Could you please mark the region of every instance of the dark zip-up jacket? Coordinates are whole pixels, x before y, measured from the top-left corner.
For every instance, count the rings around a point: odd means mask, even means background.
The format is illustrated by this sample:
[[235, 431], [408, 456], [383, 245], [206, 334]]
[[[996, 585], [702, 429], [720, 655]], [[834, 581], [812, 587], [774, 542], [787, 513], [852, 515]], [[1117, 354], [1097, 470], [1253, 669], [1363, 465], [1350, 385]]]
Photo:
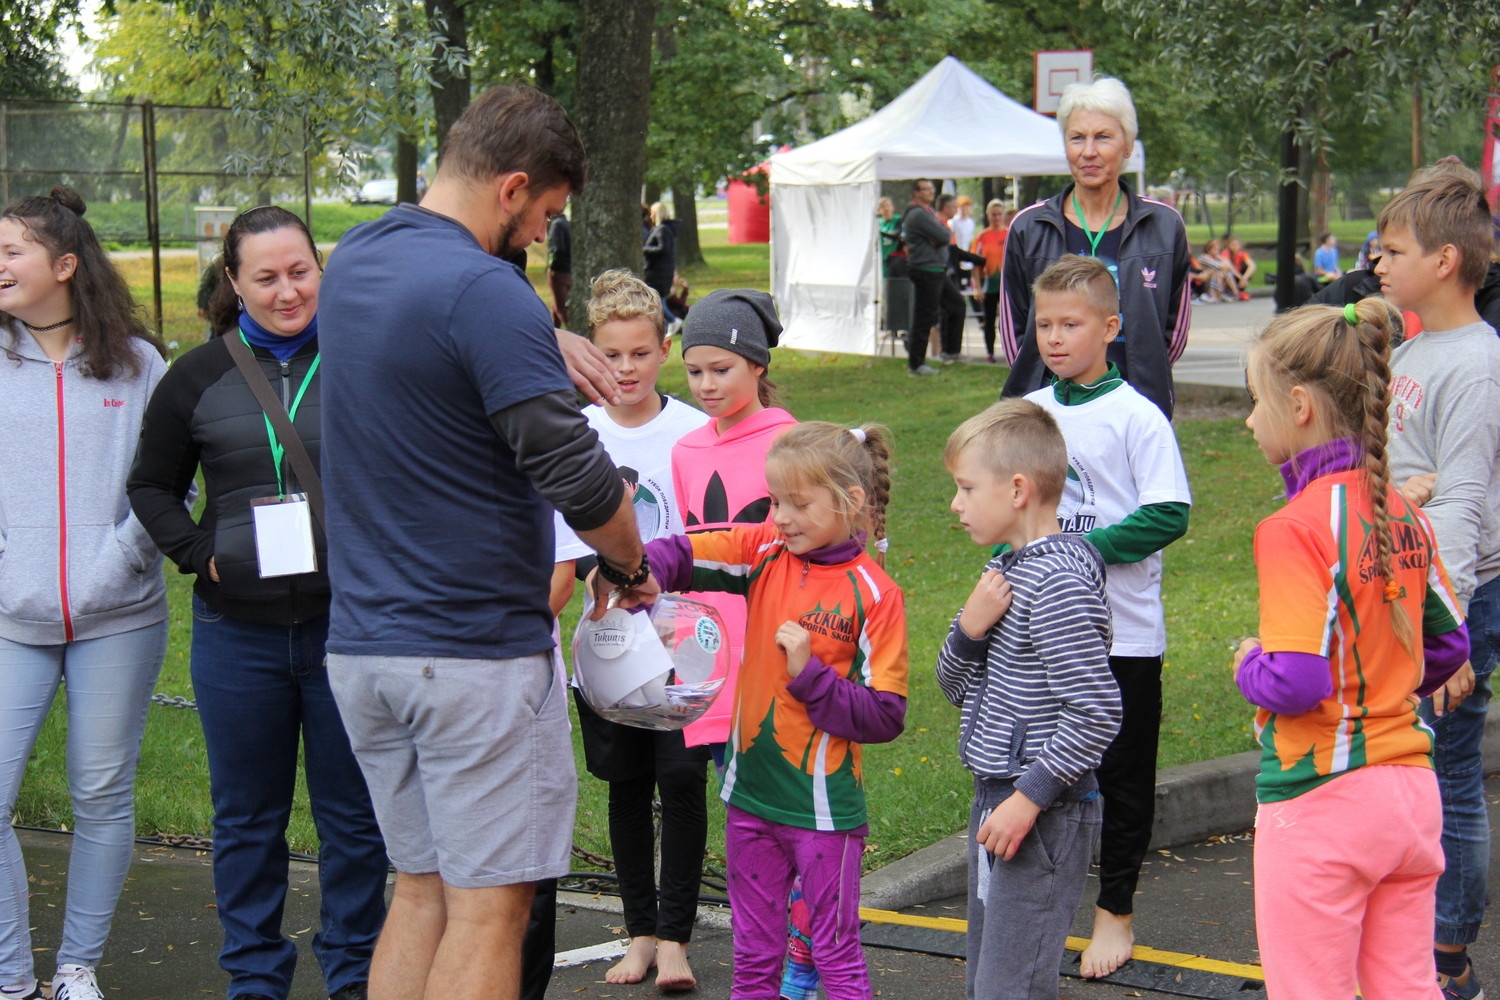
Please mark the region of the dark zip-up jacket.
[[[263, 411], [220, 337], [186, 353], [166, 372], [148, 405], [136, 458], [126, 486], [131, 506], [163, 553], [185, 573], [196, 573], [195, 594], [229, 618], [253, 623], [286, 625], [325, 615], [330, 605], [323, 526], [313, 519], [318, 572], [261, 579], [258, 572], [250, 501], [278, 495], [278, 483]], [[252, 346], [253, 353], [275, 392], [289, 408], [319, 351], [315, 339], [283, 363], [263, 348]], [[316, 375], [302, 397], [294, 424], [314, 464], [320, 462], [320, 375]], [[183, 502], [201, 465], [205, 498], [201, 520], [195, 523]], [[284, 455], [281, 473], [287, 494], [301, 490], [290, 461]], [[221, 581], [215, 584], [207, 570], [211, 556]]]
[[931, 207], [914, 202], [909, 204], [902, 218], [901, 229], [907, 252], [909, 267], [916, 270], [943, 271], [948, 265], [947, 247], [951, 244], [952, 235]]
[[[1127, 381], [1171, 418], [1174, 398], [1171, 368], [1186, 347], [1191, 318], [1190, 254], [1183, 220], [1174, 208], [1164, 203], [1135, 195], [1122, 180], [1128, 213], [1122, 227], [1118, 257], [1118, 279], [1125, 346], [1121, 369]], [[1054, 197], [1022, 210], [1013, 220], [1007, 236], [1000, 286], [999, 325], [1001, 343], [1011, 370], [1001, 396], [1023, 396], [1047, 384], [1049, 374], [1037, 348], [1031, 286], [1044, 269], [1067, 253], [1063, 207], [1074, 186], [1070, 184]]]

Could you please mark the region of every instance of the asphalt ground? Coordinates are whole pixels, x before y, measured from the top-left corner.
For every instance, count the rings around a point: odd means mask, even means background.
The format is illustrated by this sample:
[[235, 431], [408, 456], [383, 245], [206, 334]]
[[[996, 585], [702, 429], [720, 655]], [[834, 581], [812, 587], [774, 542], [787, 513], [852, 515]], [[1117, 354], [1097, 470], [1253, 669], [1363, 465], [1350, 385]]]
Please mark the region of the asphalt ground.
[[[1136, 902], [1137, 958], [1108, 981], [1090, 982], [1062, 976], [1058, 996], [1067, 1000], [1185, 996], [1255, 1000], [1263, 995], [1256, 980], [1251, 837], [1241, 830], [1205, 842], [1155, 851], [1147, 859]], [[207, 851], [142, 845], [128, 877], [99, 977], [105, 996], [137, 1000], [181, 1000], [222, 997], [228, 980], [215, 964], [220, 939]], [[876, 995], [901, 1000], [958, 1000], [964, 996], [963, 923], [967, 908], [962, 896], [929, 899], [899, 911], [867, 910], [863, 939]], [[626, 943], [616, 900], [609, 896], [563, 893], [557, 912], [558, 963], [547, 996], [556, 1000], [635, 1000], [662, 995], [649, 983], [633, 986], [606, 985], [603, 974]], [[21, 830], [32, 888], [31, 913], [37, 972], [49, 976], [62, 921], [69, 834]], [[316, 865], [294, 861], [284, 924], [287, 936], [297, 942], [300, 960], [290, 1000], [319, 1000], [325, 996], [311, 951], [319, 904]], [[728, 997], [733, 943], [724, 909], [703, 907], [691, 951], [701, 997]], [[1500, 945], [1487, 930], [1471, 951], [1482, 977], [1487, 969], [1500, 976]], [[1091, 890], [1080, 907], [1070, 946], [1081, 949], [1093, 911]], [[1492, 825], [1500, 808], [1500, 777], [1486, 782]], [[1492, 860], [1492, 880], [1500, 852]]]

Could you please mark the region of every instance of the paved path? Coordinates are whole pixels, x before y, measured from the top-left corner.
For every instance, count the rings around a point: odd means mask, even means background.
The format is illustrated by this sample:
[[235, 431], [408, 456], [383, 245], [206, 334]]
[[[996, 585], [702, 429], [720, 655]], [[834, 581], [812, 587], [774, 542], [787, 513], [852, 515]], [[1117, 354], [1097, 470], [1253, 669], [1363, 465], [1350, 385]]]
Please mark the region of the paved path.
[[[1271, 298], [1258, 297], [1246, 302], [1194, 305], [1188, 347], [1174, 368], [1176, 383], [1243, 389], [1245, 354], [1255, 337], [1274, 315], [1274, 304]], [[978, 319], [971, 317], [965, 327], [963, 354], [966, 361], [977, 364], [985, 364], [982, 330]]]
[[[1251, 843], [1243, 834], [1233, 832], [1219, 841], [1153, 853], [1147, 861], [1137, 901], [1137, 931], [1140, 944], [1172, 954], [1134, 963], [1132, 982], [1090, 983], [1063, 977], [1059, 995], [1066, 1000], [1183, 995], [1261, 997], [1259, 990], [1239, 991], [1258, 956], [1253, 929]], [[100, 978], [106, 996], [132, 1000], [182, 1000], [223, 997], [226, 980], [215, 964], [220, 941], [207, 852], [142, 846], [122, 896]], [[950, 928], [965, 916], [963, 899], [935, 899], [903, 911], [919, 928], [890, 924], [896, 917], [874, 914], [864, 933], [876, 995], [899, 1000], [962, 1000], [964, 988], [961, 935]], [[601, 981], [610, 959], [585, 960], [592, 955], [617, 953], [623, 942], [617, 900], [566, 894], [558, 912], [558, 950], [565, 967], [556, 971], [548, 995], [554, 1000], [659, 998], [652, 986], [611, 986]], [[21, 830], [32, 886], [31, 915], [38, 971], [48, 975], [61, 924], [69, 835]], [[319, 904], [315, 865], [295, 862], [284, 927], [298, 943], [301, 960], [290, 1000], [319, 1000], [323, 997], [310, 947]], [[692, 951], [702, 997], [725, 998], [729, 989], [731, 942], [722, 910], [703, 909]], [[1473, 950], [1478, 968], [1500, 974], [1500, 944], [1487, 929]], [[1500, 777], [1487, 782], [1492, 824], [1500, 801]], [[1088, 934], [1088, 902], [1081, 908], [1074, 934]], [[1140, 985], [1152, 978], [1178, 992], [1170, 993]], [[1186, 962], [1181, 956], [1204, 956], [1209, 962]], [[1218, 971], [1210, 975], [1191, 969], [1194, 964]]]

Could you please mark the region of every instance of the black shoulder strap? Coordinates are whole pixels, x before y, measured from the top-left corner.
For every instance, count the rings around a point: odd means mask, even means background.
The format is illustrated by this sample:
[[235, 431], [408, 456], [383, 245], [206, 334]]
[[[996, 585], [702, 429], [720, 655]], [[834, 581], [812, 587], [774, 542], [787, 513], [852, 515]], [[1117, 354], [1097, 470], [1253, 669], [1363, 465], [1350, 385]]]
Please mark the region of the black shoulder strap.
[[235, 330], [231, 329], [223, 337], [230, 354], [247, 384], [269, 419], [300, 483], [308, 495], [312, 512], [326, 532], [327, 526], [321, 479], [284, 406], [256, 361], [249, 347]]

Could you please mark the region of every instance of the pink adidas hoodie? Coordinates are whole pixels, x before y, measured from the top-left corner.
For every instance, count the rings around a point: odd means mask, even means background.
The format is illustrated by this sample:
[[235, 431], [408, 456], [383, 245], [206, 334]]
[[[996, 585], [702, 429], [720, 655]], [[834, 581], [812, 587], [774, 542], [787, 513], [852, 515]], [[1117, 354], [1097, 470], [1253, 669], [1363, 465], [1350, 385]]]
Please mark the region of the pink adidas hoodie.
[[[768, 519], [770, 506], [765, 477], [765, 458], [774, 440], [797, 420], [784, 409], [769, 407], [749, 416], [720, 436], [714, 420], [680, 438], [671, 452], [674, 489], [689, 532], [736, 523], [760, 523]], [[688, 746], [724, 743], [728, 740], [736, 695], [736, 680], [744, 642], [746, 618], [745, 602], [740, 596], [716, 593], [694, 595], [716, 606], [726, 621], [731, 647], [726, 685], [706, 714], [683, 730]]]

